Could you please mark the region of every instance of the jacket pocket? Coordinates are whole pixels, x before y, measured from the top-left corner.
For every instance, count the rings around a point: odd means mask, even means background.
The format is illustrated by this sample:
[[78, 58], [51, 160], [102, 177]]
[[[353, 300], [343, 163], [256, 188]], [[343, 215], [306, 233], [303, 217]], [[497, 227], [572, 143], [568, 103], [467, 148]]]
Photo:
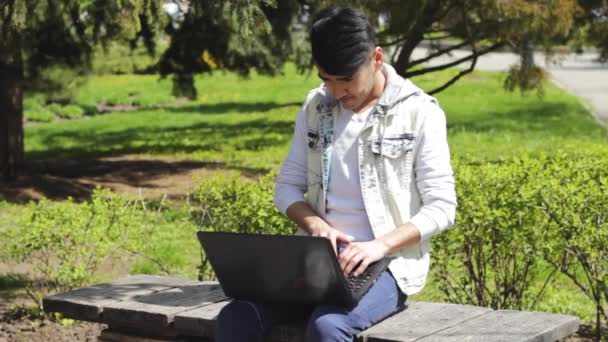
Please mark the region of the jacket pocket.
[[396, 135], [373, 138], [371, 142], [371, 150], [374, 154], [381, 155], [388, 158], [395, 159], [402, 157], [405, 153], [413, 151], [414, 146], [415, 136], [411, 134], [402, 134], [400, 135]]
[[382, 137], [372, 138], [370, 142], [370, 149], [378, 175], [378, 179], [384, 191], [392, 193], [403, 193], [403, 191], [409, 191], [412, 174], [414, 148], [415, 142], [415, 136], [412, 134], [401, 134], [397, 135], [386, 135]]

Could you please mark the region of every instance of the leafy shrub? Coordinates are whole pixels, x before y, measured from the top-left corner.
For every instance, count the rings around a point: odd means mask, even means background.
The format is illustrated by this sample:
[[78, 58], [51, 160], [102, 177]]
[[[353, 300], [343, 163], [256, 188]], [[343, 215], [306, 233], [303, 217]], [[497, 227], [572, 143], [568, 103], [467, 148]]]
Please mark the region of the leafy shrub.
[[[198, 224], [204, 231], [220, 231], [246, 233], [284, 234], [292, 234], [295, 230], [295, 225], [275, 208], [273, 203], [274, 185], [274, 175], [268, 175], [255, 182], [242, 179], [237, 175], [232, 174], [227, 176], [215, 176], [200, 183], [193, 195], [194, 200], [193, 213]], [[212, 270], [203, 254], [199, 271], [199, 279], [213, 278]]]
[[597, 340], [599, 340], [601, 319], [608, 321], [608, 311], [605, 307], [608, 302], [608, 211], [606, 207], [608, 203], [608, 158], [601, 154], [586, 156], [563, 154], [546, 163], [540, 175], [545, 180], [538, 188], [538, 205], [550, 219], [545, 227], [551, 234], [544, 247], [544, 255], [546, 260], [565, 275], [590, 299], [595, 303]]
[[26, 110], [24, 113], [25, 118], [29, 121], [40, 122], [50, 122], [54, 121], [55, 117], [55, 115], [50, 110], [46, 109], [36, 109], [32, 110]]
[[44, 101], [43, 101], [42, 97], [38, 95], [26, 94], [23, 99], [23, 107], [25, 111], [34, 110], [38, 110], [43, 107], [42, 106]]
[[543, 223], [544, 217], [541, 212], [533, 208], [533, 193], [528, 185], [535, 182], [534, 172], [530, 169], [529, 160], [515, 160], [507, 162], [477, 165], [473, 164], [455, 163], [455, 174], [457, 178], [458, 207], [455, 227], [436, 237], [433, 241], [434, 270], [439, 280], [439, 286], [448, 301], [494, 307], [496, 309], [530, 307], [539, 293], [530, 293], [530, 283], [538, 275], [539, 245], [544, 239], [545, 232], [537, 228]]
[[148, 72], [154, 72], [154, 68], [160, 56], [166, 48], [168, 44], [160, 40], [154, 55], [150, 55], [144, 47], [140, 46], [133, 49], [127, 44], [113, 42], [102, 48], [98, 48], [95, 52], [92, 64], [92, 72], [98, 75], [107, 74], [128, 74]]
[[48, 104], [47, 109], [60, 117], [69, 119], [82, 117], [85, 112], [82, 108], [76, 105], [69, 105], [63, 106], [57, 103], [53, 103], [49, 105]]
[[60, 111], [61, 111], [62, 105], [61, 105], [57, 103], [50, 103], [46, 108], [50, 111], [57, 115], [59, 115]]
[[65, 291], [91, 284], [98, 266], [121, 247], [126, 246], [140, 224], [141, 217], [135, 209], [133, 202], [125, 200], [107, 190], [96, 189], [93, 194], [91, 201], [86, 203], [75, 203], [70, 199], [64, 202], [50, 202], [46, 200], [29, 204], [27, 217], [12, 233], [8, 245], [9, 254], [16, 260], [33, 265], [32, 273], [35, 277], [27, 290], [30, 296], [39, 304], [49, 290], [58, 292]]
[[82, 117], [85, 113], [84, 108], [83, 110], [80, 106], [74, 105], [68, 105], [61, 107], [59, 111], [57, 112], [56, 112], [60, 117], [70, 119], [78, 118]]
[[[490, 164], [469, 164], [455, 162], [459, 206], [455, 227], [433, 239], [434, 261], [433, 271], [447, 301], [513, 309], [533, 309], [558, 271], [564, 274], [588, 297], [596, 304], [596, 327], [600, 326], [601, 318], [607, 319], [605, 305], [608, 301], [608, 212], [605, 207], [608, 202], [608, 159], [604, 150], [557, 154], [550, 158], [542, 156], [536, 159], [518, 158]], [[535, 278], [545, 284], [536, 293], [530, 285]], [[554, 267], [548, 272], [541, 269], [540, 260]]]

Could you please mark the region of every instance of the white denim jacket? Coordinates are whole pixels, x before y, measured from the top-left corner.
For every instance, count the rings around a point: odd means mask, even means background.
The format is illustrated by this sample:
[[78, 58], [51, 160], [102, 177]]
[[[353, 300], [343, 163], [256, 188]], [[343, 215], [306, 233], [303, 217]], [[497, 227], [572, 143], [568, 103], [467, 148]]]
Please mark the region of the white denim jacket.
[[[413, 224], [420, 231], [421, 239], [416, 245], [401, 249], [395, 256], [389, 267], [401, 290], [409, 295], [419, 292], [425, 284], [429, 267], [430, 236], [453, 226], [457, 204], [446, 131], [446, 119], [436, 100], [397, 74], [391, 66], [385, 64], [383, 72], [388, 79], [385, 88], [363, 129], [358, 139], [358, 151], [359, 173], [363, 200], [374, 235], [378, 237], [408, 222]], [[284, 213], [291, 204], [304, 200], [323, 218], [325, 214], [334, 125], [339, 109], [338, 102], [320, 87], [310, 92], [298, 116], [292, 145], [278, 177], [274, 203]], [[296, 234], [306, 234], [301, 228]]]

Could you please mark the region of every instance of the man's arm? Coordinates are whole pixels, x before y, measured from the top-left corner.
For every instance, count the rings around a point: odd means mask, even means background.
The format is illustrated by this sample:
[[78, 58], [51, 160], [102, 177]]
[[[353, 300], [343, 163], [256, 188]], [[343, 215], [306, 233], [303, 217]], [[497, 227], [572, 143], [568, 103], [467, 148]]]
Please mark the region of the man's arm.
[[289, 207], [286, 212], [287, 216], [312, 236], [323, 237], [329, 239], [332, 245], [333, 251], [337, 253], [337, 244], [341, 242], [347, 244], [352, 241], [353, 238], [333, 228], [322, 218], [305, 202], [296, 202]]
[[332, 244], [333, 248], [337, 255], [337, 243], [342, 242], [346, 243], [350, 242], [352, 238], [333, 228], [308, 205], [304, 200], [304, 195], [307, 190], [307, 158], [306, 135], [307, 128], [305, 107], [303, 107], [298, 114], [291, 146], [277, 179], [274, 201], [277, 208], [286, 215], [300, 227], [306, 231], [312, 236], [316, 236], [328, 238]]

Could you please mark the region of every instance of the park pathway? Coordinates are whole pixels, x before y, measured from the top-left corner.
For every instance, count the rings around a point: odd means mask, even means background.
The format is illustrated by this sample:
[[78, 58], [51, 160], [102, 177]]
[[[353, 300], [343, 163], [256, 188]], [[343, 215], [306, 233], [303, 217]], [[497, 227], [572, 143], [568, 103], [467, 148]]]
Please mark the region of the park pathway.
[[[596, 53], [569, 54], [558, 57], [556, 63], [547, 63], [544, 54], [535, 52], [535, 63], [549, 71], [551, 79], [560, 87], [581, 98], [598, 120], [608, 127], [608, 63], [602, 64], [596, 61], [597, 57]], [[518, 62], [519, 56], [515, 54], [506, 52], [487, 53], [479, 58], [476, 66], [476, 70], [505, 71], [512, 65]], [[464, 57], [470, 53], [468, 51], [457, 50], [450, 56], [443, 56], [432, 61], [432, 65], [437, 65]], [[414, 51], [413, 59], [417, 59], [426, 56], [427, 48], [419, 48]], [[465, 62], [459, 65], [464, 68], [469, 66], [471, 62]]]

